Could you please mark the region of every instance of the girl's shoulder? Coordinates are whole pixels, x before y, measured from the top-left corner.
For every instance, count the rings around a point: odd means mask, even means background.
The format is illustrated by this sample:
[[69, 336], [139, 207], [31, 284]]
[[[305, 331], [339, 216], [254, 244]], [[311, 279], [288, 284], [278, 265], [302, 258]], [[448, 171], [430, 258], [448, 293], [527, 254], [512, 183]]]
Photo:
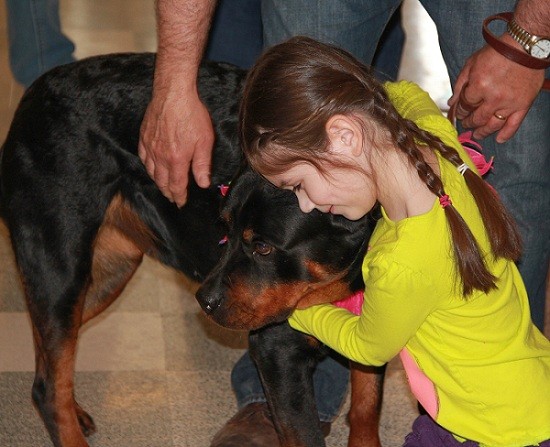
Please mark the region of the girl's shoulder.
[[382, 262], [384, 264], [392, 263], [410, 271], [411, 273], [428, 274], [439, 268], [447, 270], [452, 268], [452, 259], [448, 257], [451, 247], [451, 241], [449, 236], [448, 227], [444, 211], [439, 205], [438, 201], [434, 197], [434, 205], [431, 210], [424, 214], [395, 222], [388, 218], [384, 213], [377, 225], [370, 242], [367, 257], [375, 264]]
[[389, 99], [402, 117], [414, 121], [420, 117], [428, 115], [442, 116], [442, 113], [429, 94], [414, 82], [402, 80], [397, 82], [385, 82], [384, 87]]
[[388, 97], [400, 115], [404, 118], [414, 122], [420, 128], [429, 132], [438, 137], [447, 145], [457, 148], [461, 147], [456, 129], [439, 108], [427, 92], [413, 82], [407, 81], [401, 81], [397, 82], [386, 82], [384, 85]]

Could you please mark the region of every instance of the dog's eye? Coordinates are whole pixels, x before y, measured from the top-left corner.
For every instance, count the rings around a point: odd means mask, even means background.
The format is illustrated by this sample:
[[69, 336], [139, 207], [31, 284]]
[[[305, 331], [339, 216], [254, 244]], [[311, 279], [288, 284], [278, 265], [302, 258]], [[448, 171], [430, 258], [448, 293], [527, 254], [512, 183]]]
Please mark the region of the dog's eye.
[[269, 255], [272, 251], [273, 247], [272, 246], [262, 242], [256, 242], [254, 245], [254, 249], [253, 254], [258, 254], [264, 256]]

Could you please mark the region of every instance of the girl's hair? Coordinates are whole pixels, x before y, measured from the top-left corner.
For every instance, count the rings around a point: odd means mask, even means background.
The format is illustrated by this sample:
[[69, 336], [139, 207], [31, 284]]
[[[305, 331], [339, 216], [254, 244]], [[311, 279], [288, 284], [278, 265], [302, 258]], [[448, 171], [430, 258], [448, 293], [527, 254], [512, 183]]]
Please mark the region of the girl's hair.
[[[245, 155], [253, 169], [265, 175], [279, 174], [297, 162], [308, 162], [324, 173], [327, 163], [334, 165], [335, 161], [329, 155], [329, 142], [325, 126], [329, 118], [337, 114], [352, 116], [363, 116], [377, 128], [382, 129], [398, 149], [404, 153], [430, 191], [440, 198], [446, 196], [441, 179], [424, 159], [417, 145], [424, 145], [438, 152], [458, 168], [463, 162], [458, 152], [433, 135], [419, 128], [415, 123], [400, 116], [388, 98], [383, 87], [372, 75], [370, 69], [343, 50], [305, 37], [295, 37], [266, 51], [248, 74], [240, 110], [240, 135]], [[468, 169], [464, 174], [464, 178], [477, 204], [486, 229], [494, 256], [515, 260], [520, 256], [520, 237], [514, 222], [492, 189], [480, 176]], [[465, 297], [475, 289], [486, 292], [496, 287], [496, 279], [488, 270], [479, 247], [471, 231], [455, 207], [450, 204], [444, 208], [451, 232], [455, 258]]]

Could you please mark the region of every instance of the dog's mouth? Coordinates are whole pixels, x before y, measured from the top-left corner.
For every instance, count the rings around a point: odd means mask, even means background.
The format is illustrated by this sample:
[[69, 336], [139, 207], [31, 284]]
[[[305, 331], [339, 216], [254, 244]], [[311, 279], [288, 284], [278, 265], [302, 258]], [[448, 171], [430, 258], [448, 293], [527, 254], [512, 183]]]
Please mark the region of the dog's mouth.
[[294, 309], [279, 310], [273, 314], [266, 314], [250, 307], [239, 302], [228, 302], [227, 305], [217, 307], [209, 312], [205, 309], [209, 318], [222, 327], [235, 330], [256, 330], [273, 323], [279, 323], [285, 321], [291, 314]]
[[299, 281], [289, 284], [278, 284], [258, 289], [241, 282], [234, 282], [222, 291], [209, 292], [207, 287], [201, 287], [197, 292], [197, 299], [207, 316], [216, 323], [226, 328], [241, 330], [251, 330], [258, 329], [269, 324], [282, 322], [286, 320], [294, 310], [308, 307], [319, 304], [328, 303], [347, 297], [350, 293], [349, 284], [342, 279], [343, 275], [341, 273], [321, 282], [313, 283]]

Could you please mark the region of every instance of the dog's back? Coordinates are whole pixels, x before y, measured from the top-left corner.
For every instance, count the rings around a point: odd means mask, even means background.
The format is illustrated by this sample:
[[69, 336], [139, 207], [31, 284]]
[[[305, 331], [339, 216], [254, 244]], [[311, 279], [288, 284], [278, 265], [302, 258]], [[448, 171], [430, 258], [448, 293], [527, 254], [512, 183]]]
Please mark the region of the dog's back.
[[[139, 216], [152, 231], [157, 251], [155, 255], [166, 264], [200, 277], [211, 268], [217, 257], [190, 259], [189, 253], [200, 251], [196, 245], [208, 238], [212, 241], [220, 236], [224, 229], [211, 219], [218, 214], [219, 199], [216, 185], [230, 181], [242, 160], [237, 137], [237, 108], [245, 72], [227, 64], [206, 63], [200, 68], [199, 85], [201, 97], [211, 112], [217, 137], [212, 166], [212, 189], [199, 189], [190, 177], [189, 205], [181, 212], [163, 197], [147, 174], [137, 155], [140, 125], [151, 96], [155, 54], [121, 54], [95, 57], [53, 69], [37, 80], [24, 95], [16, 112], [4, 146], [1, 169], [2, 175], [3, 207], [11, 232], [16, 234], [16, 241], [22, 240], [21, 229], [38, 225], [42, 229], [48, 229], [48, 237], [55, 241], [55, 229], [59, 229], [59, 211], [52, 215], [51, 210], [65, 209], [78, 210], [79, 220], [97, 228], [114, 196], [118, 194]], [[185, 250], [176, 249], [181, 242]], [[197, 223], [189, 229], [189, 221]], [[67, 235], [59, 235], [59, 239], [66, 239]]]

